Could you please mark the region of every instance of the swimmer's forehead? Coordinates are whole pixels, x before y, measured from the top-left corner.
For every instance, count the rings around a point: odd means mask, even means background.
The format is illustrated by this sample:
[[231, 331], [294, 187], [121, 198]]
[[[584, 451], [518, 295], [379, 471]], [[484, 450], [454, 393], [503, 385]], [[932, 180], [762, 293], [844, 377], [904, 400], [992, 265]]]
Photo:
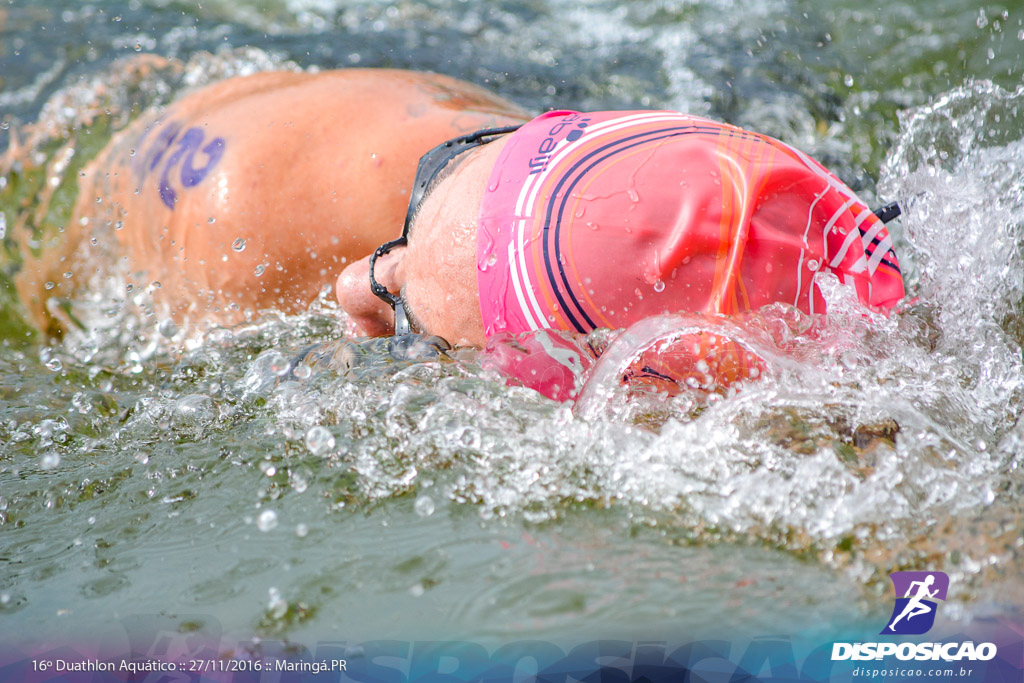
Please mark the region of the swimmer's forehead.
[[413, 235], [423, 207], [427, 203], [438, 187], [451, 177], [479, 148], [472, 148], [462, 152], [451, 159], [429, 183], [419, 203], [415, 208], [409, 225], [408, 236], [410, 240]]
[[479, 207], [487, 181], [509, 136], [504, 136], [484, 145], [471, 149], [458, 155], [447, 164], [428, 187], [421, 202], [415, 211], [409, 229], [409, 239], [428, 221], [442, 225], [471, 220], [476, 223], [479, 212]]

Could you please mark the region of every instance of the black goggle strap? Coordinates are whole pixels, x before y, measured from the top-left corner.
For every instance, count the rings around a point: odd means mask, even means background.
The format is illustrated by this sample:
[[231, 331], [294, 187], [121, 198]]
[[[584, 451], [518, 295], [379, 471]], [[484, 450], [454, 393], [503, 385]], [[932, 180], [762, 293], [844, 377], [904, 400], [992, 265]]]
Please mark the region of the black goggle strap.
[[879, 219], [884, 224], [888, 223], [892, 220], [901, 215], [901, 209], [898, 202], [892, 202], [882, 207], [877, 209], [873, 212]]
[[383, 299], [393, 306], [399, 301], [399, 298], [390, 292], [376, 280], [374, 273], [376, 261], [380, 257], [385, 255], [395, 248], [406, 244], [407, 240], [405, 235], [386, 243], [377, 248], [370, 258], [369, 267], [369, 276], [371, 288], [374, 295]]
[[487, 138], [494, 137], [513, 132], [518, 129], [519, 125], [485, 129], [444, 142], [424, 154], [419, 160], [403, 229], [403, 236], [407, 237], [409, 228], [414, 214], [431, 182], [450, 161], [463, 152], [476, 146], [490, 142]]
[[388, 303], [395, 312], [395, 334], [407, 334], [411, 329], [400, 297], [393, 294], [377, 281], [375, 277], [375, 265], [378, 258], [388, 253], [394, 248], [405, 245], [407, 241], [405, 235], [379, 246], [370, 257], [369, 270], [369, 277], [371, 290], [374, 295]]

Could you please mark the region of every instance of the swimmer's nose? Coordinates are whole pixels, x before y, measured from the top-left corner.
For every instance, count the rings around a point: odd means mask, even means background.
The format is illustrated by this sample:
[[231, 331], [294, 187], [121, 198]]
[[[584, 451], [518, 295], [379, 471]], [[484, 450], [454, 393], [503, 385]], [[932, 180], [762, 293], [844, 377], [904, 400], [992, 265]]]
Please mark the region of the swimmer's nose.
[[[369, 272], [369, 256], [353, 263], [343, 270], [336, 281], [336, 295], [339, 303], [355, 325], [358, 334], [368, 336], [386, 336], [392, 334], [394, 315], [390, 306], [374, 295], [370, 289]], [[397, 259], [385, 257], [378, 260], [375, 272], [379, 282], [392, 291], [393, 283], [394, 263]]]

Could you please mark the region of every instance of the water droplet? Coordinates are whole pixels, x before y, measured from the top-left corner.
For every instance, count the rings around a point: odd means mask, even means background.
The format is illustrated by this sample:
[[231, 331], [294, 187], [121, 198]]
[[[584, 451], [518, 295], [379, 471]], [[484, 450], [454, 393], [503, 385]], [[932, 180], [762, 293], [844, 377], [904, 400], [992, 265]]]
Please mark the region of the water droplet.
[[10, 122], [6, 120], [2, 120], [4, 121], [0, 121], [0, 129], [4, 130], [8, 130], [10, 126]]
[[115, 230], [121, 230], [123, 227], [123, 221], [117, 221], [114, 226]]
[[237, 238], [232, 244], [232, 249], [236, 252], [243, 252], [246, 246], [246, 241], [242, 238]]
[[128, 283], [126, 286], [126, 292], [132, 292], [134, 288], [134, 286], [132, 283]]
[[141, 52], [142, 48], [142, 46], [140, 43], [136, 43], [133, 49], [137, 52]]
[[282, 597], [279, 590], [275, 587], [271, 587], [268, 591], [269, 600], [267, 608], [271, 616], [276, 619], [284, 617], [287, 612], [288, 604]]
[[9, 593], [3, 592], [5, 593], [0, 593], [0, 604], [5, 605], [9, 604], [11, 598]]
[[271, 373], [277, 376], [282, 376], [288, 372], [290, 363], [287, 358], [281, 353], [273, 350], [266, 358], [267, 366]]
[[988, 24], [988, 19], [985, 13], [985, 9], [980, 9], [978, 16], [976, 20], [976, 24], [979, 29], [985, 28]]
[[817, 271], [819, 267], [819, 261], [812, 259], [807, 261], [807, 268], [812, 271]]
[[55, 285], [52, 281], [49, 281], [44, 284], [44, 289], [48, 290], [52, 290], [53, 289]]
[[844, 77], [844, 84], [848, 87], [852, 87], [854, 84], [854, 77], [850, 74], [846, 74]]
[[303, 523], [299, 523], [296, 528], [296, 535], [301, 538], [303, 538], [307, 536], [309, 532], [309, 529], [307, 525]]
[[255, 269], [254, 273], [257, 278], [263, 275], [267, 267], [263, 264], [258, 264]]
[[60, 371], [63, 368], [62, 363], [58, 358], [53, 358], [46, 361], [45, 366], [50, 370], [56, 372]]
[[166, 338], [171, 339], [177, 333], [178, 329], [173, 319], [167, 318], [159, 323], [157, 327], [159, 333]]
[[665, 290], [666, 285], [660, 278], [654, 282], [653, 287], [654, 291], [659, 293]]
[[631, 202], [636, 203], [640, 200], [638, 193], [634, 187], [629, 187], [627, 190], [628, 195]]
[[425, 593], [425, 589], [422, 583], [418, 583], [408, 589], [410, 594], [415, 597], [421, 597]]
[[422, 495], [415, 500], [414, 509], [417, 515], [421, 517], [427, 517], [433, 514], [435, 510], [435, 505], [432, 499], [426, 495]]
[[54, 452], [50, 452], [43, 455], [40, 460], [40, 467], [45, 470], [50, 470], [54, 469], [60, 465], [61, 459], [60, 455]]
[[72, 271], [67, 271], [63, 273], [63, 277], [66, 279], [70, 279], [74, 276]]
[[149, 457], [147, 453], [141, 451], [134, 454], [134, 459], [141, 464], [148, 464], [149, 460]]
[[278, 523], [278, 516], [276, 512], [270, 509], [262, 511], [257, 520], [257, 528], [263, 532], [268, 532], [277, 527]]
[[211, 224], [215, 223], [216, 222], [216, 218], [214, 217], [209, 217], [208, 219], [208, 223]]
[[306, 433], [305, 440], [305, 444], [311, 453], [318, 456], [323, 455], [334, 449], [336, 442], [332, 433], [326, 428], [322, 426], [314, 426]]
[[298, 379], [306, 379], [310, 377], [312, 373], [312, 369], [310, 366], [303, 363], [301, 363], [295, 367], [293, 371], [293, 375]]

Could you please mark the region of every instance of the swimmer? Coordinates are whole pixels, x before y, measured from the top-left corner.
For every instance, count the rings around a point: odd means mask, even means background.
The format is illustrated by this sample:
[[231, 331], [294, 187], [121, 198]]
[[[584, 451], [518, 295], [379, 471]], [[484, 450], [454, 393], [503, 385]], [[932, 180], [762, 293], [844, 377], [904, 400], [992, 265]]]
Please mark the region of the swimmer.
[[731, 316], [777, 302], [793, 305], [806, 313], [824, 312], [824, 300], [813, 282], [820, 273], [834, 273], [870, 308], [886, 312], [905, 295], [899, 265], [883, 219], [857, 198], [854, 192], [813, 159], [778, 140], [707, 119], [675, 112], [577, 112], [555, 110], [517, 128], [485, 131], [441, 146], [423, 159], [401, 237], [344, 270], [337, 284], [338, 299], [363, 333], [377, 335], [406, 330], [440, 336], [456, 344], [480, 347], [493, 335], [548, 329], [585, 333], [599, 327], [620, 328], [654, 314], [678, 311]]
[[[803, 153], [775, 139], [701, 117], [668, 111], [550, 112], [532, 118], [518, 107], [471, 85], [441, 76], [395, 71], [346, 70], [321, 74], [264, 74], [214, 85], [139, 121], [115, 139], [88, 172], [78, 207], [86, 225], [123, 224], [115, 233], [134, 273], [163, 283], [162, 292], [177, 315], [215, 315], [230, 321], [232, 309], [299, 311], [326, 280], [336, 277], [336, 295], [356, 334], [374, 336], [410, 332], [441, 337], [457, 346], [484, 347], [488, 340], [548, 329], [575, 333], [622, 328], [653, 315], [675, 311], [732, 317], [774, 303], [788, 304], [806, 313], [824, 313], [825, 302], [814, 281], [824, 273], [834, 274], [870, 309], [886, 313], [905, 295], [900, 269], [885, 223], [896, 211], [874, 212], [832, 173]], [[96, 197], [106, 197], [106, 216], [89, 215]]]
[[[600, 351], [535, 332], [547, 330], [584, 334], [598, 328], [619, 329], [662, 313], [697, 313], [711, 318], [742, 315], [773, 303], [788, 304], [806, 313], [825, 313], [825, 301], [814, 281], [824, 273], [834, 274], [869, 309], [886, 313], [905, 295], [900, 268], [884, 223], [899, 211], [894, 205], [874, 213], [854, 192], [815, 160], [778, 140], [697, 116], [665, 111], [590, 112], [552, 111], [521, 126], [481, 131], [440, 145], [421, 160], [401, 236], [343, 270], [337, 284], [338, 299], [361, 333], [371, 335], [412, 332], [442, 337], [459, 346], [488, 347], [490, 364], [551, 398], [566, 400], [579, 394], [578, 378]], [[651, 354], [644, 352], [623, 378], [674, 394], [682, 384], [714, 390], [761, 374], [761, 359], [722, 335], [699, 332]], [[513, 347], [490, 344], [515, 337]]]

